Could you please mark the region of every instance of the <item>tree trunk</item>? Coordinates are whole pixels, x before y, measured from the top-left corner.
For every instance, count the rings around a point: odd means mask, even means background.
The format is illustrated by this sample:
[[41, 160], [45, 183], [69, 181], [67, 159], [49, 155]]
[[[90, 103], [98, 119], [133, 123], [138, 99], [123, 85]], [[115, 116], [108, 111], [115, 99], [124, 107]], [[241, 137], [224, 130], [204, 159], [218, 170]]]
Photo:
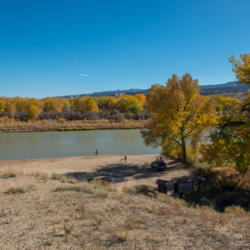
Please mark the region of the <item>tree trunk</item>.
[[185, 164], [187, 163], [186, 148], [185, 142], [186, 141], [182, 140], [182, 163]]

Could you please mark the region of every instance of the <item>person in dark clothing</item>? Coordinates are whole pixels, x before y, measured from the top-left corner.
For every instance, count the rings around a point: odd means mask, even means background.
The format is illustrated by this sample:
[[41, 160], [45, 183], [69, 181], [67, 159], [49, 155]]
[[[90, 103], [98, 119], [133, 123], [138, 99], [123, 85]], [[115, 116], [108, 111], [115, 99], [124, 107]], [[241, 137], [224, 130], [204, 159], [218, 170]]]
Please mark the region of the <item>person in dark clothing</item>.
[[125, 162], [127, 161], [127, 158], [126, 154], [124, 158]]
[[96, 149], [96, 157], [98, 154], [98, 149]]

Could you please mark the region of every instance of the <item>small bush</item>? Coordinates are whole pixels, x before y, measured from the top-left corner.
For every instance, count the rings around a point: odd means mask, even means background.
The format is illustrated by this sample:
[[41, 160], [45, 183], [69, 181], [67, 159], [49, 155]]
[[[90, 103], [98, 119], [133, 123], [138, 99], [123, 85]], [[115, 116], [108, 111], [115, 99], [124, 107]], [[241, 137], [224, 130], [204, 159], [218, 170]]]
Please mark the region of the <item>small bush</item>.
[[116, 113], [115, 116], [115, 120], [119, 122], [121, 122], [125, 120], [125, 115], [122, 113]]
[[29, 185], [25, 184], [27, 185], [18, 186], [14, 187], [10, 187], [7, 192], [10, 194], [23, 193], [29, 192], [31, 191], [35, 191], [39, 188], [35, 185]]
[[230, 206], [225, 208], [225, 213], [234, 214], [245, 215], [246, 213], [245, 209], [241, 208], [243, 207], [235, 206]]
[[62, 174], [52, 173], [51, 178], [53, 180], [60, 180], [64, 177], [63, 176]]
[[49, 174], [48, 174], [44, 172], [43, 171], [40, 175], [40, 178], [45, 181], [47, 181], [49, 178]]
[[199, 163], [200, 162], [195, 162], [197, 163], [194, 163], [192, 167], [194, 169], [192, 169], [194, 173], [198, 175], [199, 171], [200, 168], [201, 170], [201, 176], [203, 177], [207, 177], [212, 174], [213, 168], [214, 166], [205, 162]]
[[130, 111], [134, 114], [140, 114], [141, 112], [141, 107], [137, 105], [134, 105], [130, 107]]
[[40, 172], [35, 172], [35, 178], [37, 178], [37, 180], [40, 176]]
[[7, 169], [2, 172], [1, 173], [1, 177], [4, 178], [14, 178], [18, 176], [18, 175], [22, 175], [23, 173], [23, 172], [21, 169], [20, 171], [13, 169]]
[[137, 192], [138, 190], [138, 194], [139, 193], [146, 195], [148, 195], [148, 186], [144, 185], [140, 185], [138, 188]]
[[135, 190], [126, 186], [122, 188], [122, 192], [125, 193], [129, 193], [127, 194], [134, 195], [135, 194]]
[[95, 112], [87, 112], [83, 115], [89, 120], [100, 120], [100, 116]]
[[211, 206], [212, 204], [212, 203], [208, 198], [202, 197], [200, 201], [200, 205], [203, 206]]
[[104, 189], [110, 192], [113, 192], [111, 191], [115, 192], [118, 190], [114, 189], [113, 189], [109, 183], [105, 181], [101, 181], [103, 180], [99, 178], [100, 179], [94, 180], [93, 180], [89, 183], [99, 187]]

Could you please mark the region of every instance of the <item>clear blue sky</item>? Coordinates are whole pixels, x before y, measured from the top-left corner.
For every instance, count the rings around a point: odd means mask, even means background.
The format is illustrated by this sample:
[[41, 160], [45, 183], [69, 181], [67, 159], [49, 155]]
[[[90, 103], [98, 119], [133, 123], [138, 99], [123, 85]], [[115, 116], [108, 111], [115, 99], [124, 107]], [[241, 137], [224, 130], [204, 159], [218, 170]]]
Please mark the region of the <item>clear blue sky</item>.
[[155, 83], [163, 84], [175, 73], [180, 76], [187, 72], [197, 79], [201, 85], [226, 83], [235, 80], [228, 58], [233, 54], [237, 57], [241, 54], [250, 52], [250, 0], [244, 0], [155, 0], [88, 0], [67, 0], [34, 0], [11, 0], [5, 1], [1, 0], [0, 8], [0, 96], [16, 96], [41, 98], [48, 96], [79, 94], [110, 90], [137, 88], [146, 89]]

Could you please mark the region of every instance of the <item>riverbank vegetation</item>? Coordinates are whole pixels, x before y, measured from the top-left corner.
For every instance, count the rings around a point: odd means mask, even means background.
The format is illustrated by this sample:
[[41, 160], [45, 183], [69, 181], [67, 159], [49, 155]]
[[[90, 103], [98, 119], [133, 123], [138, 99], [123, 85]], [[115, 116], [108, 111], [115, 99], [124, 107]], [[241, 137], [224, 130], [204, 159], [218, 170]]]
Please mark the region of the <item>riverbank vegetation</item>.
[[[117, 97], [101, 97], [93, 98], [87, 96], [83, 97], [66, 99], [62, 98], [47, 98], [41, 99], [29, 98], [13, 97], [15, 98], [0, 97], [0, 113], [2, 117], [5, 116], [23, 121], [47, 119], [49, 118], [54, 119], [60, 117], [69, 120], [78, 120], [83, 118], [96, 119], [111, 117], [118, 113], [128, 114], [132, 118], [139, 116], [143, 109], [145, 97], [143, 94], [136, 94], [135, 96], [129, 95], [125, 95]], [[90, 112], [95, 113], [95, 117], [91, 117]]]
[[27, 132], [50, 131], [67, 131], [84, 130], [117, 129], [128, 129], [143, 128], [147, 120], [135, 120], [131, 119], [129, 120], [125, 119], [121, 121], [118, 121], [114, 119], [86, 120], [79, 120], [67, 121], [62, 118], [55, 120], [46, 120], [48, 119], [33, 121], [16, 121], [12, 119], [6, 118], [0, 118], [0, 132]]
[[94, 129], [114, 129], [137, 128], [142, 128], [146, 120], [152, 116], [144, 109], [145, 96], [141, 94], [134, 95], [136, 96], [105, 97], [95, 98], [83, 97], [67, 99], [57, 98], [46, 98], [41, 100], [33, 98], [22, 98], [18, 97], [12, 98], [0, 97], [0, 132], [27, 131], [75, 130]]
[[[98, 180], [89, 183], [81, 181], [69, 182], [65, 181], [62, 183], [62, 175], [54, 173], [45, 180], [41, 179], [37, 173], [28, 172], [16, 177], [2, 178], [0, 185], [0, 212], [0, 230], [2, 227], [2, 233], [0, 241], [3, 250], [7, 249], [26, 248], [44, 249], [49, 247], [93, 250], [110, 248], [111, 249], [127, 249], [142, 250], [186, 248], [199, 249], [240, 249], [247, 248], [250, 243], [250, 215], [245, 210], [235, 206], [228, 206], [224, 213], [220, 213], [208, 206], [196, 206], [179, 199], [176, 199], [164, 194], [158, 194], [154, 197], [149, 197], [129, 188], [123, 188], [123, 192], [118, 192], [108, 183]], [[11, 240], [8, 239], [11, 234]]]

